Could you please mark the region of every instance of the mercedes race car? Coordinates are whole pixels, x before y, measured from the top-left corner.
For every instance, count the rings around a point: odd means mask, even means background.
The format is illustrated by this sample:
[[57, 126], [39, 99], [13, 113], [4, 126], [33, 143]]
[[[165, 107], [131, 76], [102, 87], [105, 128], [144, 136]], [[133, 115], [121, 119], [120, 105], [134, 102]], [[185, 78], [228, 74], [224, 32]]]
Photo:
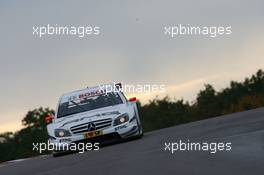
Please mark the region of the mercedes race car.
[[[102, 141], [114, 138], [122, 139], [134, 137], [138, 138], [142, 136], [143, 132], [139, 116], [135, 97], [128, 100], [120, 90], [121, 84], [106, 84], [88, 88], [64, 94], [60, 99], [54, 116], [46, 120], [51, 119], [51, 123], [47, 125], [47, 129], [49, 137], [49, 142], [59, 146], [62, 143], [70, 144], [82, 141], [86, 141], [98, 140]], [[53, 155], [62, 151], [56, 147]]]

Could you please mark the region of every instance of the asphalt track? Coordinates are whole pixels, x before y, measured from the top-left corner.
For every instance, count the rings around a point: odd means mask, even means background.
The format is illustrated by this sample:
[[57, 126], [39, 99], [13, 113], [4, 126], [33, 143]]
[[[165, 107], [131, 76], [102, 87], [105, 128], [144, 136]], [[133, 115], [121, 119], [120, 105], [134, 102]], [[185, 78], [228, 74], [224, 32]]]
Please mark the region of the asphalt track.
[[[86, 152], [82, 154], [77, 153], [55, 158], [49, 155], [44, 157], [38, 157], [18, 162], [2, 164], [0, 170], [0, 175], [29, 175], [33, 174], [42, 175], [68, 175], [89, 174], [98, 175], [96, 174], [113, 175], [137, 175], [141, 174], [148, 175], [164, 174], [183, 175], [187, 174], [202, 175], [264, 175], [264, 107], [259, 109], [233, 114], [177, 126], [148, 133], [141, 139], [104, 147], [98, 151]], [[232, 142], [232, 150], [218, 152], [214, 154], [204, 151], [189, 151], [175, 152], [172, 154], [168, 151], [164, 151], [164, 142], [179, 142], [179, 140], [189, 140], [193, 142]]]

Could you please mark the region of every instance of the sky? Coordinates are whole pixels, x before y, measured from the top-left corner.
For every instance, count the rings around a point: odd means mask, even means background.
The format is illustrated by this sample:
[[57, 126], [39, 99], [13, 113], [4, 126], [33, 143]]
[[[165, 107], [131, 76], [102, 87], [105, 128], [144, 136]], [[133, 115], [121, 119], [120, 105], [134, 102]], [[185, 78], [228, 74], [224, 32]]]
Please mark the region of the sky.
[[[231, 2], [227, 0], [200, 0], [172, 1], [168, 0], [156, 1], [152, 0], [144, 1], [132, 1], [114, 0], [106, 1], [6, 1], [0, 3], [0, 19], [1, 23], [0, 34], [0, 91], [2, 100], [0, 102], [0, 132], [11, 131], [17, 131], [22, 127], [21, 122], [27, 111], [41, 106], [55, 108], [60, 95], [66, 92], [104, 83], [115, 82], [121, 82], [129, 84], [164, 84], [167, 90], [161, 94], [138, 94], [139, 100], [146, 103], [157, 95], [161, 98], [166, 95], [178, 99], [182, 98], [187, 100], [194, 101], [196, 95], [205, 83], [211, 83], [219, 90], [227, 86], [230, 80], [242, 81], [246, 77], [251, 75], [259, 69], [264, 69], [264, 20], [264, 2], [260, 0], [245, 1], [235, 0]], [[232, 34], [214, 38], [202, 36], [183, 36], [172, 38], [164, 35], [164, 26], [179, 24], [198, 26], [232, 26]], [[32, 26], [44, 26], [48, 24], [65, 26], [100, 26], [100, 35], [86, 38], [82, 38], [67, 36], [51, 36], [40, 38], [33, 34]]]

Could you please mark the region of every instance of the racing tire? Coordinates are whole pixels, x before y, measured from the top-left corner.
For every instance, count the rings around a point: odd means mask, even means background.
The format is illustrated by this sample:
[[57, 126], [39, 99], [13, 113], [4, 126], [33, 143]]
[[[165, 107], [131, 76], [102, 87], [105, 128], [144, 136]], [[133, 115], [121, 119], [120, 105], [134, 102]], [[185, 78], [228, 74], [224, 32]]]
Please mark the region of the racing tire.
[[64, 152], [62, 151], [59, 152], [53, 151], [52, 154], [53, 157], [57, 157], [62, 156], [68, 154], [70, 153], [65, 151]]
[[140, 133], [136, 136], [134, 137], [138, 139], [143, 137], [144, 134], [142, 125], [139, 125], [138, 128], [138, 133]]

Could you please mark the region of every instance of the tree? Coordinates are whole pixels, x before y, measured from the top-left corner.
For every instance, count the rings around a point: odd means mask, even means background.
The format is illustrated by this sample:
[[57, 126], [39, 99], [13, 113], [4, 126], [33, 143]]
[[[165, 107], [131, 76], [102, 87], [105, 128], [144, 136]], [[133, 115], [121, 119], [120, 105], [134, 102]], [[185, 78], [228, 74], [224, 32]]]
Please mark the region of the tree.
[[219, 114], [221, 109], [219, 109], [218, 102], [217, 94], [215, 90], [212, 85], [208, 84], [206, 84], [205, 87], [205, 89], [200, 91], [197, 96], [195, 105], [193, 106], [197, 108], [196, 110], [196, 114], [198, 118], [207, 118], [218, 115]]
[[23, 117], [22, 124], [26, 127], [30, 127], [39, 130], [45, 130], [46, 126], [45, 117], [48, 115], [54, 115], [54, 110], [47, 108], [43, 108], [42, 107], [29, 111], [28, 112], [24, 118]]
[[54, 110], [52, 110], [48, 108], [43, 108], [42, 107], [29, 111], [28, 112], [24, 118], [23, 117], [22, 123], [25, 127], [23, 128], [19, 131], [15, 133], [8, 132], [0, 135], [0, 138], [4, 138], [4, 142], [0, 143], [0, 151], [1, 149], [0, 158], [0, 162], [3, 161], [22, 158], [38, 155], [39, 153], [33, 150], [32, 144], [35, 143], [46, 142], [48, 138], [46, 127], [46, 124], [44, 119], [46, 115], [54, 114]]

